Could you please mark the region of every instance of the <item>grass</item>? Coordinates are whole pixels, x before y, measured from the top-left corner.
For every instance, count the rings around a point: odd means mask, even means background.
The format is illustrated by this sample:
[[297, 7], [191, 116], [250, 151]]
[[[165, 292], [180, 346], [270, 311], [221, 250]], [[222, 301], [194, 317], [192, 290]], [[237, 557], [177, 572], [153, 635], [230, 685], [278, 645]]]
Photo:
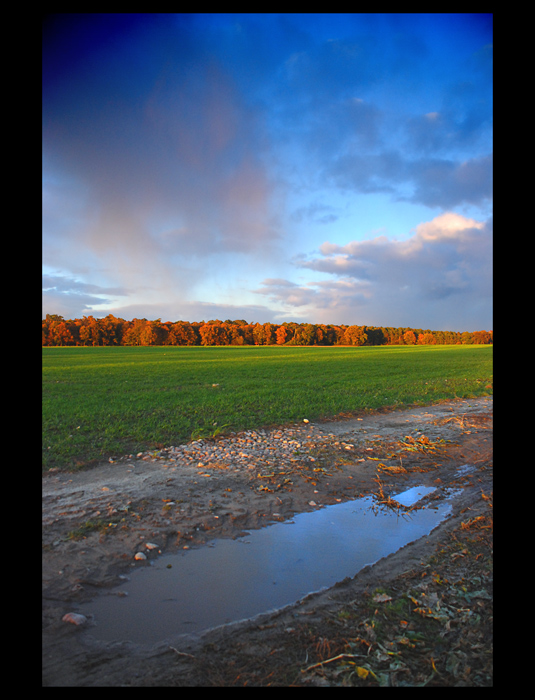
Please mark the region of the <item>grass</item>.
[[100, 459], [184, 442], [196, 437], [297, 421], [318, 419], [361, 410], [408, 404], [426, 404], [445, 399], [479, 396], [492, 393], [492, 345], [461, 345], [456, 346], [316, 347], [73, 347], [43, 348], [43, 468], [78, 468]]

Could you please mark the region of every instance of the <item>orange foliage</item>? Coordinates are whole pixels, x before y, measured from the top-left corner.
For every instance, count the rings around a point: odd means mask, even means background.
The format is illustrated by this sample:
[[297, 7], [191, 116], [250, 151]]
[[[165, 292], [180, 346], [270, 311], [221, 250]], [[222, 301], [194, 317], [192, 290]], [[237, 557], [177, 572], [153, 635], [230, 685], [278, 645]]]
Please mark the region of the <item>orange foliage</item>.
[[110, 315], [100, 319], [90, 316], [66, 321], [62, 316], [48, 314], [42, 322], [42, 346], [81, 345], [91, 346], [148, 345], [279, 345], [369, 345], [457, 344], [493, 344], [493, 331], [459, 332], [399, 328], [335, 325], [316, 325], [308, 323], [260, 324], [250, 324], [243, 320], [233, 321], [186, 322], [182, 321], [161, 323], [161, 320], [134, 319], [129, 321]]

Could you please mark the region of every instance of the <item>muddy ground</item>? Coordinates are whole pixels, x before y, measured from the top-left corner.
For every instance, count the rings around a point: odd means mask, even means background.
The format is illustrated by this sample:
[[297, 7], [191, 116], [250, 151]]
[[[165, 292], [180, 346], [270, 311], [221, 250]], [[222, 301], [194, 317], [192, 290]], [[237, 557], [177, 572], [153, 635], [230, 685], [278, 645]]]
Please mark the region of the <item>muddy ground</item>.
[[[265, 434], [267, 442], [289, 435], [301, 445], [291, 460], [270, 468], [261, 463], [234, 464], [170, 461], [165, 451], [136, 458], [115, 460], [81, 472], [52, 471], [43, 477], [43, 686], [148, 686], [335, 685], [492, 685], [492, 396], [445, 402], [431, 406], [361, 413], [329, 421], [279, 427]], [[187, 547], [201, 546], [213, 538], [233, 537], [302, 512], [374, 493], [378, 508], [398, 507], [388, 499], [393, 494], [420, 484], [437, 487], [433, 499], [443, 499], [456, 488], [452, 515], [428, 535], [329, 589], [276, 612], [212, 630], [198, 636], [181, 636], [146, 648], [127, 642], [106, 643], [95, 638], [92, 619], [79, 626], [63, 620], [64, 615], [77, 611], [79, 605], [114, 587], [137, 566], [150, 566], [151, 558]], [[146, 553], [146, 561], [133, 558], [138, 551]], [[157, 543], [157, 549], [146, 549], [146, 542]], [[218, 438], [228, 445], [233, 437]]]

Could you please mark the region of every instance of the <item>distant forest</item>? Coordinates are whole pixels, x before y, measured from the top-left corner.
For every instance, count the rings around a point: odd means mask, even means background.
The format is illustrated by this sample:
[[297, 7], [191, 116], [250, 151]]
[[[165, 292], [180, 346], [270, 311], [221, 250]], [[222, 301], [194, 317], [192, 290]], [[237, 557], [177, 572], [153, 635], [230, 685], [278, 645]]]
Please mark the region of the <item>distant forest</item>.
[[473, 332], [436, 331], [425, 329], [363, 326], [353, 325], [332, 325], [286, 322], [281, 324], [263, 323], [249, 323], [244, 320], [215, 320], [195, 322], [178, 321], [174, 322], [163, 322], [159, 319], [152, 321], [143, 318], [129, 321], [110, 315], [100, 319], [90, 316], [79, 319], [68, 320], [58, 315], [47, 314], [42, 323], [42, 346], [210, 346], [235, 345], [345, 346], [464, 344], [493, 344], [493, 331], [482, 330]]

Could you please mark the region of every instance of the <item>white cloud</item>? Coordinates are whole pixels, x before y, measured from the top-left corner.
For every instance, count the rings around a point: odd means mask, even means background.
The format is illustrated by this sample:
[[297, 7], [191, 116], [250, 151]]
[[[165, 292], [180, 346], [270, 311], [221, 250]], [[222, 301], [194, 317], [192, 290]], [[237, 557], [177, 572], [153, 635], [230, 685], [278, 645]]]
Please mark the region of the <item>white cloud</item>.
[[419, 224], [410, 238], [400, 241], [381, 236], [367, 241], [352, 241], [343, 246], [325, 242], [314, 257], [294, 260], [297, 267], [332, 275], [335, 279], [312, 281], [300, 286], [281, 280], [265, 280], [263, 288], [257, 291], [288, 307], [305, 307], [308, 314], [316, 314], [316, 320], [328, 323], [358, 323], [370, 325], [426, 327], [435, 330], [477, 330], [484, 319], [489, 330], [492, 326], [492, 222], [480, 222], [452, 212], [448, 212], [430, 221]]

